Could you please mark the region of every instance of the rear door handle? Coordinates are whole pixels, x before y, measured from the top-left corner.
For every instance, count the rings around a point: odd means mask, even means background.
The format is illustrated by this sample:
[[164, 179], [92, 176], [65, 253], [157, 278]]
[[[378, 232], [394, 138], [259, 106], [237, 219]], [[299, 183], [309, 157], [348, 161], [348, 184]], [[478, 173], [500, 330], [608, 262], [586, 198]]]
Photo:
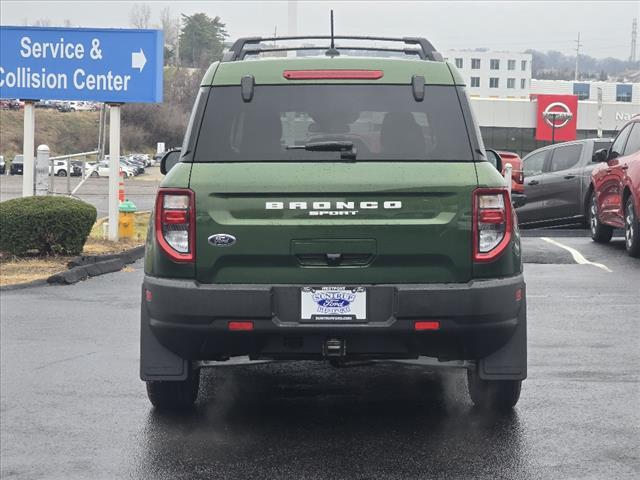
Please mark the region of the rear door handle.
[[539, 183], [540, 182], [536, 180], [532, 180], [528, 182], [528, 185], [538, 185]]
[[568, 179], [567, 180], [575, 178], [575, 175], [566, 175], [565, 174], [564, 179]]

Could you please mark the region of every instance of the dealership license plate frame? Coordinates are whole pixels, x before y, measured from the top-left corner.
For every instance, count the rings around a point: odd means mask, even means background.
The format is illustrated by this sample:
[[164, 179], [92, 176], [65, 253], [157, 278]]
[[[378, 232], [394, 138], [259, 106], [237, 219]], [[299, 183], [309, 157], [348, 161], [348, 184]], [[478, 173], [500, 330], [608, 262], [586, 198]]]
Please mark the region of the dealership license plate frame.
[[367, 307], [368, 293], [366, 288], [362, 287], [330, 286], [321, 286], [317, 287], [304, 287], [300, 289], [300, 322], [339, 322], [362, 323], [367, 322]]

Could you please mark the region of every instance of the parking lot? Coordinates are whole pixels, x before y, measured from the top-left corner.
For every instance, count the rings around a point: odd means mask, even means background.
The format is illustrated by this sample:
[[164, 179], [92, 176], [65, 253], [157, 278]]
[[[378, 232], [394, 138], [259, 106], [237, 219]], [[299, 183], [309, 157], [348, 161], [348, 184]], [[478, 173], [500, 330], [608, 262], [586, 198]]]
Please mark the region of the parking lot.
[[[606, 246], [593, 244], [588, 237], [523, 238], [529, 311], [529, 377], [524, 384], [521, 400], [512, 415], [491, 417], [473, 408], [467, 394], [463, 374], [442, 374], [415, 364], [392, 362], [363, 363], [339, 369], [313, 362], [247, 364], [241, 361], [205, 371], [197, 410], [186, 415], [160, 415], [151, 409], [138, 376], [138, 310], [142, 265], [66, 287], [43, 287], [3, 292], [1, 306], [2, 477], [19, 479], [128, 478], [186, 479], [197, 478], [321, 478], [325, 479], [424, 478], [462, 479], [637, 478], [639, 472], [640, 378], [636, 368], [640, 361], [640, 262], [627, 256], [621, 238]], [[577, 264], [573, 255], [561, 246], [575, 248], [590, 264]]]
[[[147, 168], [147, 174], [131, 179], [125, 179], [125, 193], [127, 198], [135, 203], [139, 210], [151, 210], [155, 199], [155, 194], [161, 177], [158, 166]], [[89, 178], [79, 190], [75, 196], [95, 206], [97, 210], [98, 217], [108, 216], [108, 178]], [[0, 176], [0, 201], [22, 196], [22, 175], [10, 176]], [[67, 194], [67, 180], [72, 191], [82, 179], [78, 177], [54, 177], [54, 193], [61, 195]]]

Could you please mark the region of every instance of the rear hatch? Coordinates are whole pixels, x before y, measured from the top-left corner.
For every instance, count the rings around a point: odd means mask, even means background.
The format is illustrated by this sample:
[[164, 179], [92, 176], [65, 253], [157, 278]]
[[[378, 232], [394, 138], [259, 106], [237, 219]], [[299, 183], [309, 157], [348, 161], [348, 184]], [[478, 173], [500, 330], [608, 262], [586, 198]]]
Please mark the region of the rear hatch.
[[[474, 163], [403, 163], [367, 164], [309, 163], [193, 164], [190, 188], [196, 192], [197, 231], [196, 258], [197, 279], [206, 283], [387, 283], [466, 282], [471, 276], [471, 199], [476, 183]], [[217, 234], [232, 235], [237, 240], [231, 247], [216, 247], [207, 240]]]
[[[335, 70], [331, 70], [331, 80], [316, 79], [310, 84], [281, 80], [279, 85], [261, 85], [259, 74], [243, 86], [222, 84], [203, 90], [200, 108], [202, 117], [193, 150], [188, 156], [193, 162], [189, 187], [196, 193], [196, 276], [202, 283], [351, 284], [467, 282], [472, 276], [472, 191], [478, 186], [470, 140], [456, 86], [446, 64], [433, 62], [432, 77], [441, 84], [425, 86], [422, 97], [410, 75], [404, 75], [401, 85], [351, 79], [335, 80]], [[311, 143], [348, 143], [354, 147], [349, 152], [305, 150]], [[216, 245], [215, 234], [235, 237], [233, 244]], [[432, 62], [400, 62], [404, 71], [410, 72], [412, 64], [422, 68]], [[279, 70], [269, 81], [285, 77], [297, 69]], [[398, 83], [400, 76], [384, 70], [383, 78]], [[266, 68], [259, 62], [242, 62], [256, 71]], [[326, 70], [313, 69], [315, 76]], [[240, 68], [232, 62], [228, 68]]]

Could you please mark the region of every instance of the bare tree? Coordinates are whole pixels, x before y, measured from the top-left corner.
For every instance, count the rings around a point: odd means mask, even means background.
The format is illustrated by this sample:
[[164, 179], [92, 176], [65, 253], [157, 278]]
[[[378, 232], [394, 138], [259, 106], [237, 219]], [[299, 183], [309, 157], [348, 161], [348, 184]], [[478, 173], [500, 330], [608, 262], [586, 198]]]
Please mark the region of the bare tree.
[[163, 31], [165, 44], [166, 44], [172, 47], [175, 45], [178, 34], [178, 28], [177, 21], [173, 16], [172, 18], [170, 7], [166, 7], [160, 11], [160, 27]]
[[151, 14], [151, 10], [148, 4], [141, 4], [135, 3], [130, 12], [130, 24], [134, 27], [140, 29], [148, 29], [150, 25]]

